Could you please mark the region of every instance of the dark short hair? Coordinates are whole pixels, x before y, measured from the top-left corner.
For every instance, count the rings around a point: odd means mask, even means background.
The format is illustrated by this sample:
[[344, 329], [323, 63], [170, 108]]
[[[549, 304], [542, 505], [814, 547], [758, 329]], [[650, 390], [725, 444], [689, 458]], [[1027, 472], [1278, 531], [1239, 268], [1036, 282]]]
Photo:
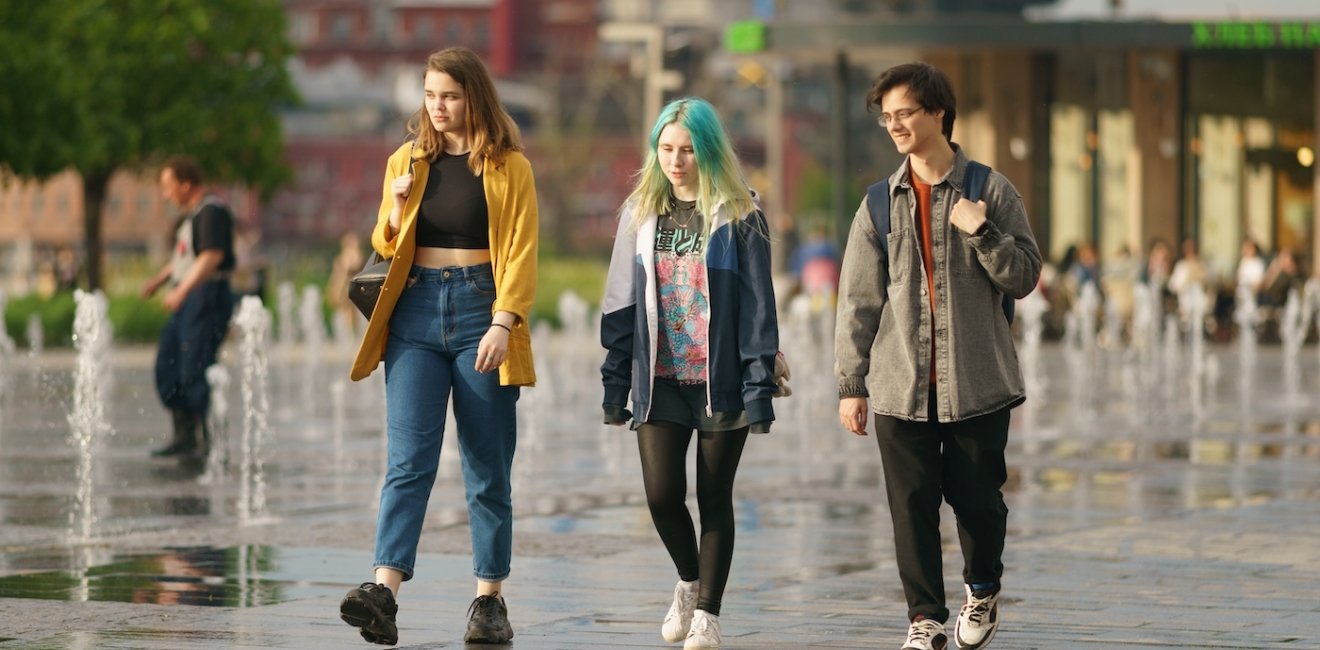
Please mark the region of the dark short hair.
[[932, 65], [922, 62], [911, 62], [892, 67], [881, 73], [866, 96], [866, 107], [868, 112], [881, 109], [881, 102], [885, 94], [898, 86], [907, 86], [910, 96], [926, 111], [944, 111], [942, 130], [947, 140], [952, 140], [953, 127], [956, 116], [956, 100], [951, 81], [945, 73]]
[[177, 181], [194, 185], [201, 185], [203, 181], [203, 175], [199, 163], [192, 157], [179, 155], [171, 157], [162, 165], [162, 170], [169, 169]]

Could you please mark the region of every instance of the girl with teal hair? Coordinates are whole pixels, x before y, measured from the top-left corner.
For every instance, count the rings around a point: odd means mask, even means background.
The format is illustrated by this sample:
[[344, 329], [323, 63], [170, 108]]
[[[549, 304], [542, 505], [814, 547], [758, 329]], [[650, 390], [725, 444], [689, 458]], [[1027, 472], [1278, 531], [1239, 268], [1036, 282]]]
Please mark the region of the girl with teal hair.
[[[638, 439], [644, 486], [653, 521], [680, 578], [660, 632], [667, 642], [684, 641], [684, 649], [720, 647], [720, 605], [731, 565], [734, 538], [733, 481], [749, 433], [768, 433], [775, 416], [770, 400], [776, 394], [777, 324], [766, 223], [714, 107], [702, 99], [682, 98], [665, 106], [651, 131], [647, 155], [633, 189], [623, 206], [602, 307], [601, 337], [607, 352], [602, 368], [604, 421], [614, 426], [630, 421]], [[696, 468], [700, 537], [686, 506], [686, 455], [695, 431], [698, 439]]]
[[649, 210], [659, 214], [667, 211], [673, 194], [673, 180], [668, 178], [660, 160], [660, 137], [671, 124], [688, 134], [695, 159], [697, 187], [696, 202], [698, 210], [705, 214], [713, 214], [715, 206], [727, 201], [733, 220], [756, 210], [755, 202], [733, 148], [713, 106], [707, 101], [697, 98], [683, 98], [665, 105], [651, 131], [646, 161], [637, 173], [637, 182], [626, 203], [636, 202], [646, 210], [636, 211], [635, 218], [641, 220]]

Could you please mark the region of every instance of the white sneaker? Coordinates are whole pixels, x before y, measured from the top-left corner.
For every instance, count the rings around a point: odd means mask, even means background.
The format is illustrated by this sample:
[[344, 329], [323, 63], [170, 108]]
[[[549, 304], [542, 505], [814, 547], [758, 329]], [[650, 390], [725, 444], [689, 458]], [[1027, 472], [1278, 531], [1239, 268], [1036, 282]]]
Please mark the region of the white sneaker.
[[686, 582], [680, 580], [674, 590], [674, 599], [662, 625], [662, 636], [665, 641], [673, 643], [682, 641], [687, 638], [693, 619], [696, 602], [698, 597], [699, 585], [698, 581]]
[[961, 650], [978, 650], [988, 645], [994, 636], [998, 626], [998, 617], [997, 606], [998, 592], [973, 592], [970, 585], [964, 585], [967, 595], [967, 601], [960, 610], [955, 626], [955, 640]]
[[720, 625], [718, 616], [710, 614], [703, 610], [696, 610], [692, 620], [690, 629], [683, 647], [684, 650], [716, 649], [720, 647], [721, 641]]
[[933, 619], [923, 619], [912, 622], [909, 628], [907, 639], [901, 650], [945, 650], [948, 640], [943, 624]]

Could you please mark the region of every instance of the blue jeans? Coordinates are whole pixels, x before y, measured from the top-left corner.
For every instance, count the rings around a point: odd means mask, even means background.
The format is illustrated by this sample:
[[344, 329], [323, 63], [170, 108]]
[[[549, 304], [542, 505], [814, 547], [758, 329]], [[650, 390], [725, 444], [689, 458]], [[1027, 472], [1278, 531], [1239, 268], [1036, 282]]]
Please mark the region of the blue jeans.
[[521, 390], [516, 386], [501, 386], [498, 370], [483, 374], [474, 370], [479, 342], [491, 326], [495, 287], [490, 264], [465, 267], [413, 268], [408, 283], [392, 313], [385, 360], [388, 427], [388, 467], [382, 492], [376, 536], [375, 566], [393, 568], [411, 579], [428, 500], [436, 477], [449, 399], [452, 392], [468, 509], [475, 577], [494, 582], [506, 579], [510, 571], [512, 536], [511, 469], [516, 443], [516, 403]]
[[203, 282], [190, 292], [179, 309], [170, 316], [160, 336], [155, 368], [156, 385], [160, 399], [167, 408], [199, 416], [206, 415], [209, 407], [210, 387], [205, 375], [207, 368], [215, 363], [218, 350], [226, 334], [233, 307], [233, 299], [228, 281], [222, 279]]

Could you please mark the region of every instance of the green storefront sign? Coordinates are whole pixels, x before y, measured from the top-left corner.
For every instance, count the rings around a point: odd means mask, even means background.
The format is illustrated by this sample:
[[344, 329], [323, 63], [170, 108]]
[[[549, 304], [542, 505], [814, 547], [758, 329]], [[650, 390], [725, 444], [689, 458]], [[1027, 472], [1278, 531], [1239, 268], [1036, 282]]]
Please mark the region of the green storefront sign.
[[1307, 49], [1320, 48], [1320, 22], [1295, 22], [1281, 23], [1259, 22], [1194, 22], [1192, 26], [1192, 45], [1196, 48], [1237, 49]]
[[754, 53], [762, 51], [766, 48], [766, 25], [759, 21], [751, 20], [734, 22], [728, 25], [725, 31], [725, 46], [730, 52], [741, 53]]

